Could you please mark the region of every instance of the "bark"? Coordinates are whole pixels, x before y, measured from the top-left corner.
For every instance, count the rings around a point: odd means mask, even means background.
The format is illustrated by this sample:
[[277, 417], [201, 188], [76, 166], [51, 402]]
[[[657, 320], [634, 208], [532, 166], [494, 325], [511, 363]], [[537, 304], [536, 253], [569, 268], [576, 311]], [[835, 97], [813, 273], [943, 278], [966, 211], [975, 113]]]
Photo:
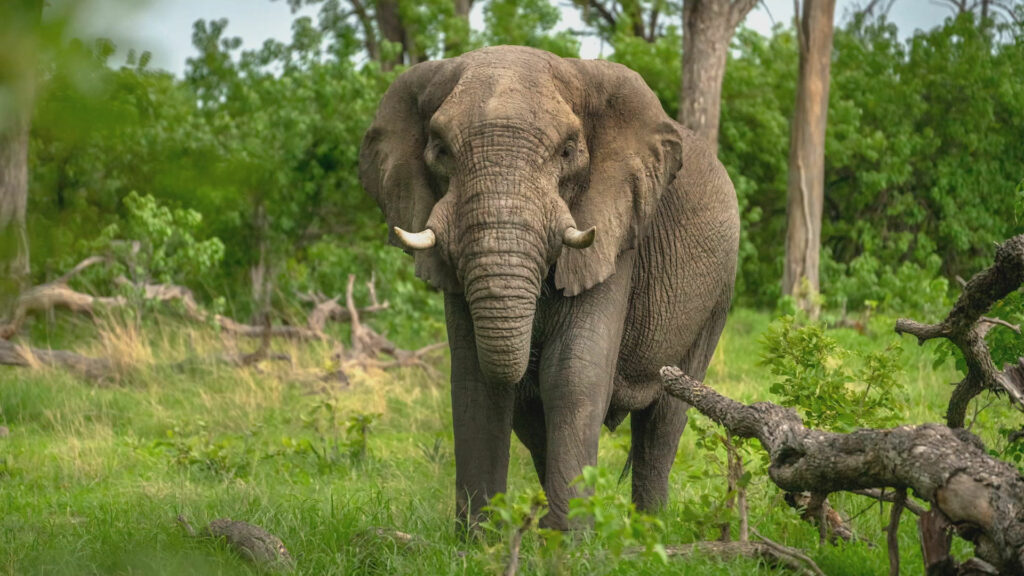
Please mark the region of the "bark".
[[962, 537], [973, 542], [976, 556], [1008, 574], [1024, 573], [1024, 518], [1018, 515], [1024, 504], [1024, 479], [1014, 467], [991, 457], [977, 438], [965, 431], [934, 424], [883, 429], [865, 429], [848, 434], [830, 433], [805, 428], [795, 411], [765, 402], [746, 405], [727, 398], [685, 375], [677, 367], [664, 367], [661, 372], [668, 393], [689, 404], [737, 436], [758, 438], [770, 457], [769, 475], [775, 484], [787, 491], [812, 491], [825, 493], [885, 487], [912, 491], [950, 519]]
[[683, 6], [683, 40], [682, 73], [679, 114], [679, 121], [703, 138], [717, 151], [721, 103], [721, 93], [730, 42], [738, 25], [756, 4], [756, 0], [685, 0]]
[[820, 311], [818, 302], [822, 212], [824, 197], [824, 171], [825, 137], [827, 121], [835, 0], [805, 0], [802, 14], [797, 24], [800, 61], [795, 111], [791, 131], [788, 183], [787, 228], [782, 293], [795, 297], [798, 305], [816, 319]]
[[1006, 393], [1014, 406], [1024, 411], [1024, 358], [1015, 366], [1007, 366], [1000, 372], [993, 362], [984, 336], [995, 326], [1005, 326], [1020, 333], [1020, 328], [999, 320], [982, 316], [996, 303], [1024, 284], [1024, 235], [1018, 235], [1008, 240], [997, 248], [993, 265], [972, 277], [964, 286], [962, 293], [945, 319], [937, 324], [925, 324], [908, 319], [898, 319], [895, 330], [899, 334], [910, 334], [917, 337], [919, 344], [934, 338], [946, 338], [955, 344], [963, 353], [968, 369], [966, 376], [956, 387], [949, 401], [946, 418], [947, 427], [963, 428], [969, 402], [984, 390]]
[[40, 23], [43, 6], [42, 0], [9, 0], [0, 10], [0, 41], [11, 54], [16, 56], [0, 60], [0, 91], [12, 96], [7, 102], [8, 106], [0, 110], [0, 315], [4, 312], [14, 297], [22, 291], [29, 281], [30, 263], [26, 216], [28, 193], [28, 157], [30, 122], [33, 106], [36, 58], [36, 33]]
[[397, 0], [378, 0], [376, 11], [377, 24], [382, 38], [390, 42], [400, 44], [403, 48], [402, 52], [393, 58], [380, 58], [382, 70], [388, 71], [403, 63], [406, 43], [406, 32], [400, 18]]

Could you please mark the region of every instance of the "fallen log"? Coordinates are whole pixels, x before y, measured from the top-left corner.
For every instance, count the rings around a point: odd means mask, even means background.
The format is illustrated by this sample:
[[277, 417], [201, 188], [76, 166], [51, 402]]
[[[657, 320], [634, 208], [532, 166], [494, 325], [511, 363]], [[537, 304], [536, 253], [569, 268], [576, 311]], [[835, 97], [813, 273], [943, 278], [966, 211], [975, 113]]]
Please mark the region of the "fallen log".
[[666, 392], [690, 405], [737, 436], [757, 438], [770, 456], [769, 476], [782, 490], [830, 493], [886, 487], [902, 490], [910, 489], [951, 521], [960, 536], [974, 543], [976, 556], [1006, 574], [1024, 574], [1024, 479], [1015, 468], [988, 455], [980, 441], [967, 431], [934, 424], [883, 429], [865, 429], [846, 434], [824, 432], [805, 428], [796, 411], [766, 402], [745, 405], [728, 398], [684, 374], [676, 367], [667, 366], [660, 370]]
[[72, 352], [59, 350], [46, 350], [16, 345], [8, 340], [0, 339], [0, 365], [27, 367], [33, 367], [38, 365], [62, 368], [89, 380], [102, 381], [113, 378], [115, 373], [113, 364], [108, 359], [83, 356]]

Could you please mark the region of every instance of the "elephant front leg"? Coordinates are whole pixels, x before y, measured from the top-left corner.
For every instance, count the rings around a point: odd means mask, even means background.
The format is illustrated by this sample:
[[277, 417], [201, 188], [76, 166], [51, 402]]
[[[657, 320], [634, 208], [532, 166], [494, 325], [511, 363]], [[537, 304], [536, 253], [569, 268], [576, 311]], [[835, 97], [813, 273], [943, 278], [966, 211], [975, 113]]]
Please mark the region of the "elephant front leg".
[[540, 389], [547, 433], [545, 487], [550, 511], [541, 521], [546, 527], [565, 530], [576, 526], [568, 520], [568, 502], [579, 494], [579, 490], [570, 484], [581, 474], [584, 467], [596, 465], [601, 428], [611, 400], [614, 377], [628, 303], [632, 253], [620, 256], [617, 273], [603, 283], [578, 296], [542, 303], [537, 315], [546, 319], [547, 326], [539, 366]]
[[456, 509], [457, 519], [463, 527], [476, 525], [481, 519], [482, 509], [493, 494], [506, 491], [514, 395], [513, 387], [492, 387], [485, 384], [480, 372], [470, 314], [465, 300], [459, 295], [446, 294], [445, 299], [449, 344], [451, 352], [451, 389], [456, 461]]

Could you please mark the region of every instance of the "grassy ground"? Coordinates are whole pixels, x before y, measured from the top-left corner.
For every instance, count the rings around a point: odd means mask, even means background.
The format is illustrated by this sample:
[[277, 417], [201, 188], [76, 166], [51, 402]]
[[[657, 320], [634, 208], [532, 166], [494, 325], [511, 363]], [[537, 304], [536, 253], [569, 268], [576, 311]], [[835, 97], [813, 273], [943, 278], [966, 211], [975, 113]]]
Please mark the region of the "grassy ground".
[[[114, 324], [101, 331], [102, 339], [91, 326], [79, 329], [90, 337], [79, 351], [122, 357], [122, 379], [101, 387], [57, 371], [0, 368], [0, 422], [11, 430], [0, 442], [0, 574], [246, 574], [254, 571], [220, 544], [188, 538], [174, 520], [180, 513], [199, 526], [220, 516], [261, 524], [286, 542], [301, 574], [469, 574], [498, 572], [506, 549], [498, 537], [465, 542], [453, 530], [453, 449], [447, 381], [419, 371], [353, 373], [349, 386], [317, 383], [314, 376], [329, 367], [329, 349], [320, 345], [281, 348], [296, 357], [296, 366], [269, 364], [242, 370], [195, 358], [222, 352], [223, 346], [215, 334], [169, 323], [139, 332]], [[829, 575], [880, 574], [888, 570], [882, 532], [889, 512], [853, 495], [836, 500], [864, 542], [837, 547], [817, 545], [817, 530], [798, 520], [757, 466], [750, 488], [751, 522], [764, 536], [806, 549]], [[687, 430], [672, 475], [672, 505], [659, 516], [666, 528], [660, 539], [668, 545], [715, 537], [718, 527], [706, 509], [722, 499], [723, 481], [713, 456], [695, 447], [693, 431]], [[732, 315], [706, 381], [721, 391], [744, 401], [769, 399], [770, 375], [759, 364], [759, 336], [770, 323], [769, 315], [741, 310]], [[540, 539], [531, 535], [525, 543], [523, 573], [606, 574], [661, 574], [667, 570], [656, 558], [615, 558], [606, 539], [591, 533], [574, 535], [555, 553], [542, 553]], [[933, 368], [933, 354], [907, 339], [904, 356], [908, 423], [940, 420], [955, 371], [949, 362]], [[716, 574], [771, 574], [777, 571], [749, 560], [722, 564], [699, 558], [670, 560], [684, 572]], [[830, 332], [849, 348], [880, 349], [893, 339], [890, 322], [875, 320], [868, 336], [844, 329]], [[526, 450], [513, 439], [509, 493], [529, 493], [538, 487]], [[602, 437], [601, 466], [618, 473], [628, 448], [628, 424]], [[904, 574], [921, 573], [914, 521], [905, 515], [901, 533]], [[412, 533], [419, 543], [405, 548], [375, 534], [376, 527]], [[54, 347], [85, 341], [74, 332], [48, 335]], [[1005, 413], [993, 406], [978, 419], [991, 430]], [[628, 481], [613, 489], [628, 498]], [[39, 345], [46, 335], [36, 334], [33, 343]]]

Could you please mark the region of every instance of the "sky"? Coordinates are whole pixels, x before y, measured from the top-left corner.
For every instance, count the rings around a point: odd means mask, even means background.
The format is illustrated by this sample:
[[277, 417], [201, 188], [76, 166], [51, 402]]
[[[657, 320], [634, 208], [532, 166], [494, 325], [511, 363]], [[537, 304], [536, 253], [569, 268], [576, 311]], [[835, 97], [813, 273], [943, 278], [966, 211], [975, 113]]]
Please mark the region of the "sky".
[[[228, 18], [227, 34], [243, 38], [243, 48], [257, 48], [269, 37], [286, 42], [290, 37], [290, 28], [293, 17], [285, 0], [95, 0], [88, 10], [82, 10], [76, 19], [75, 29], [84, 37], [106, 37], [114, 40], [122, 56], [132, 48], [139, 52], [147, 50], [153, 54], [150, 67], [168, 70], [179, 76], [183, 74], [187, 58], [195, 54], [191, 42], [192, 24], [198, 19]], [[930, 0], [897, 0], [889, 15], [905, 37], [917, 29], [928, 29], [939, 24], [952, 13], [949, 8], [937, 5]], [[763, 0], [747, 17], [745, 25], [766, 35], [774, 22], [788, 23], [793, 17], [793, 0]], [[609, 49], [594, 37], [582, 38], [581, 57], [594, 58], [608, 55]], [[561, 28], [583, 29], [576, 8], [567, 7], [563, 9]], [[858, 0], [837, 0], [836, 23], [843, 23]], [[478, 3], [471, 17], [474, 30], [482, 27], [482, 3]], [[315, 17], [316, 7], [302, 12]]]

